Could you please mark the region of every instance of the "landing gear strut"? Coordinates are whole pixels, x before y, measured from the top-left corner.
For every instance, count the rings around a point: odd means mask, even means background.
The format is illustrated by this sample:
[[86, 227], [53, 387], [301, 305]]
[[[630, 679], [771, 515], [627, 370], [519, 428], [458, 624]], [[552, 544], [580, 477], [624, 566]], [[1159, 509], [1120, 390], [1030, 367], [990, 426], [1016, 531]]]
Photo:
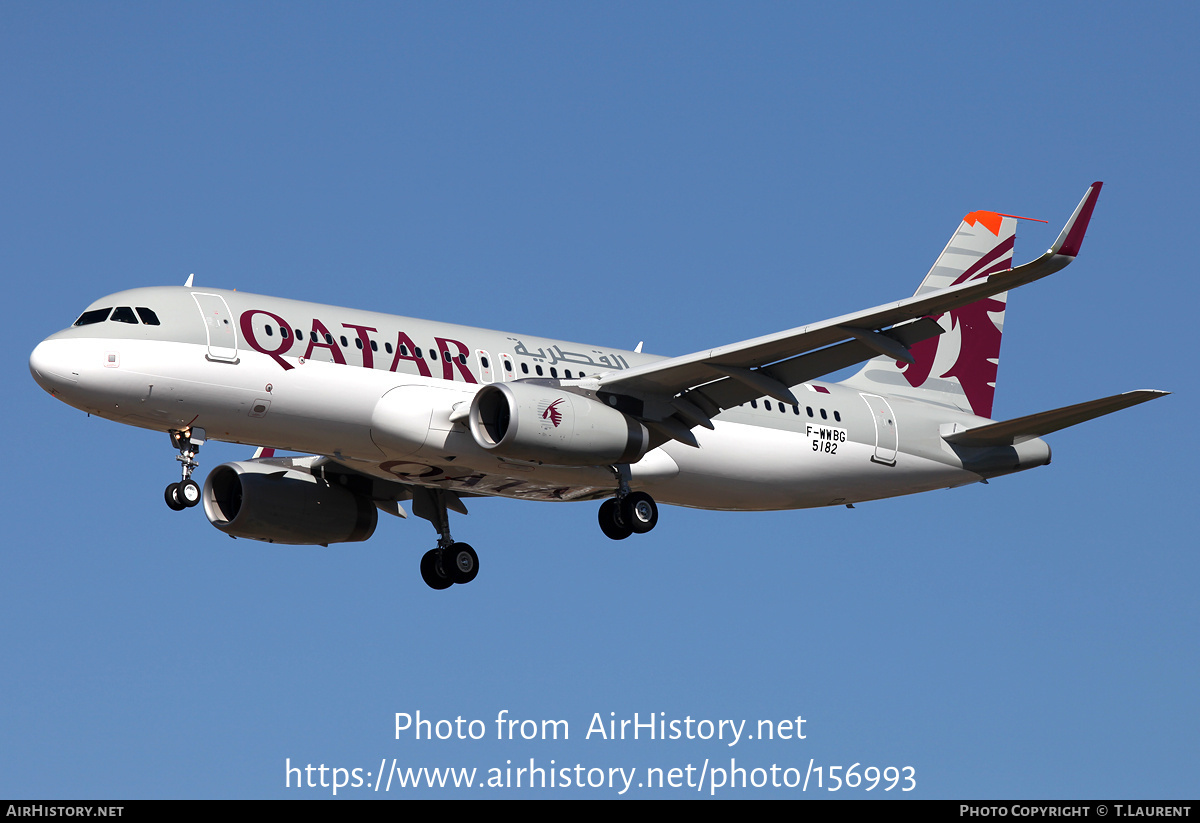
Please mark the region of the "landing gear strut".
[[190, 478], [193, 470], [198, 467], [195, 457], [206, 438], [204, 428], [188, 428], [181, 431], [170, 431], [171, 444], [180, 452], [176, 458], [182, 465], [182, 478], [180, 482], [168, 485], [164, 493], [165, 501], [172, 510], [179, 511], [197, 505], [201, 499], [201, 490], [198, 484]]
[[614, 466], [618, 479], [618, 491], [616, 497], [607, 500], [601, 505], [598, 515], [600, 528], [607, 537], [614, 540], [622, 540], [635, 533], [640, 534], [649, 532], [657, 524], [658, 516], [657, 506], [651, 496], [643, 492], [631, 492], [629, 488], [630, 471], [628, 465]]
[[413, 491], [413, 514], [432, 523], [439, 533], [438, 546], [424, 554], [420, 563], [421, 576], [426, 584], [436, 590], [443, 590], [456, 583], [463, 584], [471, 582], [478, 575], [479, 561], [476, 552], [469, 544], [454, 541], [450, 533], [448, 518], [448, 507], [465, 514], [466, 509], [456, 494], [449, 490], [416, 488]]

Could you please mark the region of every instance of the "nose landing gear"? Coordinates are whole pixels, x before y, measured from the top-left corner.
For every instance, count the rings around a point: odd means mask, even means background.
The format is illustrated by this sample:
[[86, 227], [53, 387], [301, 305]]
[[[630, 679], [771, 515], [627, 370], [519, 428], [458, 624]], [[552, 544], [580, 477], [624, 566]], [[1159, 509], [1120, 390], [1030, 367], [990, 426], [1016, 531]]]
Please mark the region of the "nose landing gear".
[[201, 428], [188, 428], [181, 431], [170, 431], [171, 444], [180, 452], [176, 458], [182, 465], [182, 480], [178, 483], [172, 483], [166, 487], [164, 494], [166, 504], [173, 510], [178, 511], [197, 505], [201, 499], [201, 488], [191, 477], [193, 470], [198, 467], [195, 457], [205, 440], [205, 431]]

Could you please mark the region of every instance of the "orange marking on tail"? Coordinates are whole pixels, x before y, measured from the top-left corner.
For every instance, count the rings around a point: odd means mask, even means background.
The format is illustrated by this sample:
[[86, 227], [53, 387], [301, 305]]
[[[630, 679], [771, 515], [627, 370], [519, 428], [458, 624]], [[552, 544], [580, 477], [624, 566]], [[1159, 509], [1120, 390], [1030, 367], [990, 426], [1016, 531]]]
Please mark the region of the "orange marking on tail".
[[989, 211], [975, 211], [964, 216], [963, 221], [969, 225], [974, 225], [979, 222], [994, 235], [998, 237], [1004, 215]]
[[1035, 222], [1048, 223], [1049, 221], [1001, 213], [986, 211], [976, 211], [965, 216], [963, 220], [970, 225], [980, 223], [994, 235], [998, 237], [1003, 217], [1008, 217], [1020, 220], [1029, 220]]

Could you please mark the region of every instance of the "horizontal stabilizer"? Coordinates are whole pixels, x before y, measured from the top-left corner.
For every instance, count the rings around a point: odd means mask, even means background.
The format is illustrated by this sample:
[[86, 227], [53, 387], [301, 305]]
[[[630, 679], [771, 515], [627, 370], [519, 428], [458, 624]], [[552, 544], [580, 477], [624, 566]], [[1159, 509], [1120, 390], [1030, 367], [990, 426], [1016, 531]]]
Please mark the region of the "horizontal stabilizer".
[[1047, 434], [1169, 394], [1158, 390], [1137, 390], [1009, 420], [946, 435], [943, 439], [952, 444], [966, 446], [1004, 446]]

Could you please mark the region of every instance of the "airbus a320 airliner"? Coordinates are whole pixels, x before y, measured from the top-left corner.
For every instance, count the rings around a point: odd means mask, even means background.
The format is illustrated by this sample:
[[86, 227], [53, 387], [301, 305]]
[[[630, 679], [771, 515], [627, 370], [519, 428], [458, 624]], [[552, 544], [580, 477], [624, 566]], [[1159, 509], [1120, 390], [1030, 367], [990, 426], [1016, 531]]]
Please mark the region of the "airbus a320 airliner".
[[[965, 217], [913, 297], [818, 323], [674, 358], [613, 349], [192, 285], [122, 291], [93, 302], [70, 327], [41, 341], [30, 357], [31, 374], [46, 391], [74, 407], [122, 423], [169, 433], [183, 476], [165, 489], [166, 504], [177, 511], [202, 503], [210, 523], [232, 536], [286, 544], [323, 544], [366, 540], [375, 532], [379, 510], [403, 517], [402, 500], [437, 529], [439, 541], [419, 563], [423, 580], [435, 590], [474, 580], [480, 566], [475, 550], [451, 537], [448, 512], [467, 513], [463, 498], [484, 495], [543, 501], [602, 500], [598, 517], [603, 534], [617, 540], [654, 529], [661, 503], [718, 510], [774, 510], [841, 505], [967, 484], [1047, 464], [1051, 452], [1040, 436], [1167, 394], [1145, 389], [1000, 422], [991, 419], [1007, 291], [1059, 271], [1077, 256], [1102, 183], [1089, 188], [1050, 250], [1032, 262], [1012, 267], [1017, 217], [979, 210]], [[191, 477], [199, 448], [208, 438], [260, 447], [253, 459], [217, 466], [201, 488]], [[861, 371], [837, 384], [819, 378], [860, 362]], [[274, 456], [277, 448], [307, 456]]]

